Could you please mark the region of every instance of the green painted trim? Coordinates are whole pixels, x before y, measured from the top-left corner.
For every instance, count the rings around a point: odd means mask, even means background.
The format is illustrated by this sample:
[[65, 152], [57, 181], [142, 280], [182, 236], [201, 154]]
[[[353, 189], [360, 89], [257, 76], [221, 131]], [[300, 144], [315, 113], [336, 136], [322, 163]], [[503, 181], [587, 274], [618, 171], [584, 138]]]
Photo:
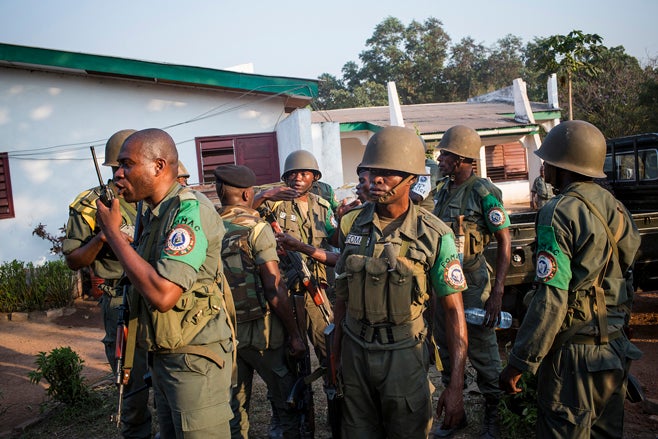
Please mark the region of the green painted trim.
[[[534, 115], [535, 120], [540, 119], [540, 120], [559, 119], [561, 118], [561, 114], [560, 110], [546, 110], [540, 111], [533, 112], [533, 117]], [[515, 117], [515, 113], [502, 113], [501, 116], [512, 119]]]
[[315, 98], [318, 94], [318, 80], [268, 76], [189, 66], [150, 62], [107, 56], [94, 55], [6, 44], [0, 42], [0, 61], [50, 67], [56, 67], [122, 76], [153, 81], [168, 81], [187, 84], [251, 91], [258, 93], [268, 93]]
[[340, 132], [364, 131], [369, 131], [376, 132], [380, 131], [383, 127], [379, 126], [366, 122], [357, 122], [353, 123], [352, 122], [348, 123], [340, 123]]

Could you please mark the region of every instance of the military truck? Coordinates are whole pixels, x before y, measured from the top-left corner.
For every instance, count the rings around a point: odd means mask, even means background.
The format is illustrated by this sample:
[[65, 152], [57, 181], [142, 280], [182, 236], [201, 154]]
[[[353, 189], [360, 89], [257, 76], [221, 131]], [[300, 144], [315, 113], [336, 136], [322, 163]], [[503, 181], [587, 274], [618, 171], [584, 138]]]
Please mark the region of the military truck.
[[[629, 209], [641, 234], [642, 240], [634, 268], [634, 280], [636, 287], [645, 290], [658, 290], [658, 133], [648, 133], [607, 140], [607, 153], [604, 168], [607, 177], [598, 182], [613, 192], [618, 199]], [[511, 227], [510, 227], [512, 254], [505, 285], [503, 308], [519, 318], [524, 314], [523, 297], [532, 287], [535, 274], [533, 251], [535, 239], [535, 211], [510, 213]], [[496, 243], [493, 239], [484, 253], [488, 262], [495, 268]]]

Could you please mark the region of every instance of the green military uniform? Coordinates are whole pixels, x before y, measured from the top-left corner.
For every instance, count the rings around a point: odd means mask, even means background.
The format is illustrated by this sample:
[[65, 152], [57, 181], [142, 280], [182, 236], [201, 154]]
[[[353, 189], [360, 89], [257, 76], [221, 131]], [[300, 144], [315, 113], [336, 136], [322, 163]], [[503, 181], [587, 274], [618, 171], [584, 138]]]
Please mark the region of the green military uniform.
[[544, 206], [548, 201], [548, 200], [554, 196], [553, 189], [552, 185], [546, 182], [544, 177], [540, 176], [534, 180], [531, 192], [537, 194], [537, 210]]
[[[122, 289], [116, 289], [117, 284], [123, 273], [123, 268], [109, 246], [105, 243], [91, 266], [94, 274], [105, 281], [100, 287], [104, 293], [100, 299], [101, 312], [105, 330], [103, 341], [107, 359], [114, 373], [116, 373], [116, 337], [119, 309], [123, 299]], [[97, 187], [79, 194], [69, 207], [69, 217], [66, 230], [66, 236], [63, 242], [63, 253], [67, 255], [89, 242], [100, 230], [96, 223], [96, 201], [101, 188]], [[122, 412], [122, 435], [126, 438], [148, 438], [151, 433], [151, 414], [147, 407], [149, 392], [144, 391], [124, 400], [124, 408]], [[144, 385], [143, 377], [147, 371], [147, 353], [140, 349], [135, 355], [131, 376], [125, 388], [126, 393]], [[119, 197], [123, 221], [122, 231], [133, 238], [136, 212], [135, 205]], [[108, 185], [116, 194], [116, 189], [113, 182], [109, 180]]]
[[238, 349], [237, 361], [238, 381], [232, 392], [231, 406], [235, 417], [231, 420], [231, 437], [236, 438], [247, 438], [249, 431], [248, 413], [249, 409], [254, 371], [265, 381], [271, 401], [277, 409], [284, 437], [297, 437], [299, 433], [299, 416], [289, 408], [285, 401], [294, 382], [294, 377], [287, 365], [285, 346], [286, 335], [282, 322], [274, 313], [270, 312], [264, 293], [257, 266], [270, 261], [279, 261], [276, 251], [276, 239], [270, 226], [258, 216], [258, 212], [243, 206], [228, 206], [221, 213], [227, 232], [223, 240], [222, 258], [227, 279], [231, 286], [236, 308]]
[[161, 436], [193, 438], [228, 437], [230, 433], [229, 421], [232, 417], [230, 406], [230, 391], [233, 342], [222, 292], [217, 281], [223, 276], [220, 255], [224, 226], [212, 203], [202, 194], [174, 183], [164, 199], [157, 206], [150, 206], [143, 216], [143, 229], [137, 249], [138, 253], [155, 268], [159, 275], [183, 288], [183, 295], [172, 309], [163, 313], [151, 309], [141, 295], [137, 297], [139, 321], [138, 342], [153, 352], [153, 385]]
[[[463, 258], [463, 267], [468, 288], [463, 294], [464, 308], [483, 308], [491, 292], [490, 269], [484, 257], [483, 252], [493, 233], [510, 225], [508, 216], [503, 206], [501, 191], [488, 180], [473, 175], [454, 190], [449, 191], [449, 176], [442, 179], [437, 187], [435, 215], [455, 229], [454, 221], [460, 215], [464, 215], [465, 246]], [[480, 390], [485, 397], [490, 396], [497, 398], [500, 394], [498, 380], [502, 367], [494, 328], [468, 324], [468, 356], [477, 373], [477, 382]], [[450, 381], [450, 365], [445, 332], [444, 312], [435, 312], [435, 333], [440, 349], [444, 370], [442, 375], [444, 382]]]
[[429, 158], [425, 158], [425, 168], [428, 175], [418, 176], [418, 180], [412, 187], [410, 191], [417, 194], [424, 199], [417, 204], [431, 212], [434, 208], [434, 197], [436, 193], [436, 187], [441, 175], [437, 162]]
[[[275, 215], [283, 231], [305, 243], [320, 248], [327, 248], [329, 239], [336, 229], [337, 225], [328, 202], [313, 193], [308, 193], [308, 201], [306, 209], [298, 200], [288, 201], [269, 202], [264, 203]], [[324, 361], [326, 351], [323, 331], [327, 325], [321, 312], [315, 304], [309, 294], [305, 294], [305, 307], [308, 318], [308, 334], [319, 360]], [[310, 267], [311, 272], [322, 286], [328, 284], [325, 266], [312, 260], [304, 255], [301, 255]], [[299, 284], [289, 292], [301, 294], [306, 290]], [[287, 267], [281, 262], [281, 269], [282, 276], [293, 267]]]
[[335, 192], [332, 186], [324, 182], [318, 180], [314, 181], [311, 187], [310, 192], [315, 194], [329, 202], [332, 212], [336, 213], [336, 210], [340, 204], [336, 197]]
[[[337, 266], [336, 294], [346, 305], [341, 356], [344, 391], [342, 426], [342, 436], [348, 438], [356, 437], [427, 438], [432, 420], [432, 386], [428, 379], [429, 359], [424, 343], [427, 333], [427, 325], [422, 316], [432, 291], [440, 297], [461, 291], [466, 287], [452, 234], [449, 228], [430, 213], [411, 204], [400, 225], [392, 234], [382, 236], [380, 220], [375, 211], [375, 203], [367, 203], [361, 208], [348, 212], [341, 221], [339, 243], [343, 251]], [[397, 258], [386, 252], [384, 247], [390, 247]]]
[[[622, 329], [630, 315], [629, 279], [627, 275], [640, 244], [640, 236], [630, 215], [609, 192], [591, 182], [571, 183], [539, 212], [537, 223], [537, 263], [536, 280], [538, 286], [516, 338], [509, 360], [510, 365], [520, 370], [538, 373], [538, 408], [537, 438], [562, 437], [579, 438], [602, 437], [622, 437], [626, 382], [631, 360], [640, 358], [641, 353], [626, 337]], [[593, 285], [608, 263], [601, 284], [603, 291], [607, 318], [602, 321], [609, 340], [606, 344], [597, 335], [601, 334], [598, 319], [602, 313], [592, 310], [597, 309]], [[617, 255], [613, 252], [604, 224], [578, 197], [594, 202], [616, 241]]]

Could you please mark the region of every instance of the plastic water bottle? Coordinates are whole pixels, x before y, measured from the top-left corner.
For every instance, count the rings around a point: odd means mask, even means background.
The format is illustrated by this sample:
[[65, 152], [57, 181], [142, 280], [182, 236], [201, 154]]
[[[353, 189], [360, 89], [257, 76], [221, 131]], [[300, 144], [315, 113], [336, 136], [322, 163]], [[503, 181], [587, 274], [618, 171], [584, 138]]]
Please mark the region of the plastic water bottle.
[[[471, 324], [476, 325], [482, 325], [486, 314], [485, 310], [478, 308], [466, 308], [465, 311], [466, 321]], [[498, 327], [502, 329], [506, 329], [511, 327], [512, 321], [512, 317], [510, 313], [501, 310], [500, 321]]]

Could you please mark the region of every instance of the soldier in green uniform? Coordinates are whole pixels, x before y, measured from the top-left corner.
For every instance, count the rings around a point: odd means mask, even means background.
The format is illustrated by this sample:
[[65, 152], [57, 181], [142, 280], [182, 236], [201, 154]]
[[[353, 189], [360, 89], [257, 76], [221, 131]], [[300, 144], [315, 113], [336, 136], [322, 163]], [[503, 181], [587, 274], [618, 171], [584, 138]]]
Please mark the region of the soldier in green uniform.
[[[99, 302], [105, 330], [103, 341], [108, 362], [116, 375], [116, 339], [119, 308], [123, 300], [123, 289], [116, 287], [123, 273], [123, 268], [107, 243], [105, 236], [96, 222], [96, 202], [101, 190], [100, 186], [85, 191], [78, 195], [70, 206], [65, 238], [63, 242], [63, 251], [66, 263], [74, 271], [90, 266], [94, 274], [104, 280], [100, 287], [103, 292]], [[122, 424], [121, 431], [124, 438], [149, 438], [151, 434], [151, 414], [148, 408], [148, 389], [125, 399], [121, 418]], [[136, 130], [127, 129], [116, 132], [106, 141], [104, 166], [111, 167], [113, 172], [118, 168], [117, 157], [124, 140]], [[126, 394], [144, 385], [143, 377], [147, 372], [147, 351], [139, 350], [136, 354], [130, 379], [125, 387]], [[132, 240], [134, 233], [134, 225], [136, 214], [136, 206], [119, 197], [122, 218], [121, 229], [127, 240]], [[116, 187], [110, 179], [106, 184], [116, 195]]]
[[551, 184], [546, 182], [545, 177], [545, 168], [543, 163], [540, 168], [540, 175], [534, 180], [533, 185], [531, 189], [531, 209], [538, 210], [546, 204], [550, 198], [554, 196], [553, 188]]
[[259, 217], [258, 212], [252, 209], [256, 177], [251, 169], [240, 165], [225, 165], [215, 168], [216, 190], [222, 204], [220, 213], [227, 231], [223, 238], [222, 255], [226, 277], [231, 287], [236, 310], [238, 347], [237, 358], [237, 386], [233, 387], [231, 404], [234, 416], [231, 422], [231, 437], [236, 438], [247, 438], [249, 434], [249, 423], [248, 416], [254, 371], [258, 372], [266, 384], [273, 405], [277, 408], [283, 437], [298, 437], [300, 432], [299, 418], [296, 412], [288, 407], [286, 400], [295, 379], [287, 365], [286, 355], [286, 336], [288, 335], [288, 349], [291, 355], [297, 357], [302, 356], [306, 348], [295, 323], [287, 292], [279, 271], [275, 237], [270, 225]]
[[159, 129], [146, 129], [135, 133], [126, 139], [118, 155], [119, 168], [113, 177], [120, 194], [129, 202], [143, 201], [148, 207], [142, 217], [143, 228], [135, 251], [120, 232], [121, 216], [119, 201], [114, 199], [110, 209], [97, 202], [97, 216], [108, 243], [118, 258], [130, 283], [131, 315], [130, 327], [137, 318], [136, 330], [138, 343], [153, 353], [152, 375], [160, 433], [162, 438], [225, 438], [230, 436], [229, 421], [233, 415], [230, 406], [230, 390], [234, 343], [223, 291], [223, 275], [220, 254], [224, 226], [212, 203], [201, 193], [183, 187], [177, 183], [178, 155], [174, 141], [167, 133]]
[[[412, 187], [410, 194], [412, 201], [431, 212], [434, 208], [434, 197], [436, 193], [436, 187], [441, 175], [437, 162], [426, 155], [425, 160], [425, 168], [428, 175], [419, 176], [417, 181]], [[427, 155], [427, 145], [424, 139], [420, 137], [425, 149]]]
[[[485, 399], [485, 412], [481, 437], [485, 439], [499, 437], [499, 421], [498, 402], [502, 394], [498, 385], [498, 377], [502, 367], [495, 330], [500, 318], [505, 280], [511, 258], [511, 240], [508, 227], [511, 223], [503, 206], [501, 191], [487, 179], [478, 177], [473, 170], [473, 160], [478, 159], [482, 142], [476, 131], [469, 127], [458, 125], [447, 130], [438, 146], [441, 152], [439, 157], [440, 169], [444, 177], [437, 186], [436, 203], [433, 213], [451, 227], [458, 237], [463, 236], [464, 248], [460, 250], [468, 288], [463, 294], [464, 308], [483, 308], [486, 312], [484, 325], [468, 324], [469, 360], [477, 372], [477, 384]], [[443, 378], [444, 382], [450, 379], [450, 370], [442, 312], [436, 312], [435, 333], [445, 368]], [[490, 279], [490, 269], [482, 253], [493, 235], [497, 242], [496, 275], [492, 287]], [[454, 430], [445, 430], [440, 427], [433, 432], [437, 437], [449, 437]], [[459, 220], [463, 216], [462, 230], [459, 230]]]
[[632, 218], [622, 204], [607, 191], [593, 182], [593, 178], [606, 178], [603, 169], [606, 151], [605, 138], [595, 126], [583, 121], [565, 121], [551, 130], [535, 154], [544, 160], [546, 180], [559, 189], [559, 194], [539, 211], [536, 226], [537, 237], [535, 281], [538, 285], [518, 333], [506, 367], [500, 377], [501, 387], [508, 393], [522, 392], [516, 385], [523, 371], [538, 375], [537, 397], [538, 401], [537, 438], [621, 438], [623, 434], [624, 402], [631, 360], [640, 359], [641, 353], [626, 337], [622, 327], [629, 321], [633, 287], [630, 271], [640, 243], [640, 236]]
[[337, 266], [335, 318], [336, 332], [333, 349], [339, 356], [344, 386], [342, 438], [427, 438], [432, 420], [432, 386], [428, 379], [429, 356], [424, 343], [428, 329], [422, 313], [435, 293], [443, 306], [448, 332], [453, 374], [451, 382], [438, 399], [437, 416], [445, 410], [445, 428], [460, 424], [464, 413], [462, 389], [467, 346], [466, 326], [461, 295], [466, 286], [451, 230], [433, 215], [410, 202], [409, 191], [417, 176], [425, 173], [422, 143], [413, 130], [400, 127], [385, 127], [368, 141], [360, 167], [369, 169], [371, 201], [345, 214], [340, 225], [339, 244], [343, 251]]
[[[280, 226], [284, 232], [301, 241], [314, 247], [327, 248], [331, 237], [336, 229], [337, 224], [328, 201], [310, 192], [312, 185], [321, 175], [316, 159], [309, 151], [299, 150], [288, 155], [286, 159], [282, 179], [288, 187], [294, 189], [298, 195], [295, 199], [288, 201], [267, 201], [262, 205], [274, 213]], [[324, 362], [326, 351], [323, 331], [327, 325], [321, 312], [315, 304], [309, 294], [305, 294], [305, 307], [309, 318], [308, 327], [308, 334], [320, 363]], [[306, 262], [310, 265], [310, 270], [320, 284], [328, 285], [325, 266], [307, 258]], [[298, 283], [290, 289], [290, 294], [304, 292], [303, 287]], [[292, 267], [281, 266], [281, 273], [287, 273]]]

